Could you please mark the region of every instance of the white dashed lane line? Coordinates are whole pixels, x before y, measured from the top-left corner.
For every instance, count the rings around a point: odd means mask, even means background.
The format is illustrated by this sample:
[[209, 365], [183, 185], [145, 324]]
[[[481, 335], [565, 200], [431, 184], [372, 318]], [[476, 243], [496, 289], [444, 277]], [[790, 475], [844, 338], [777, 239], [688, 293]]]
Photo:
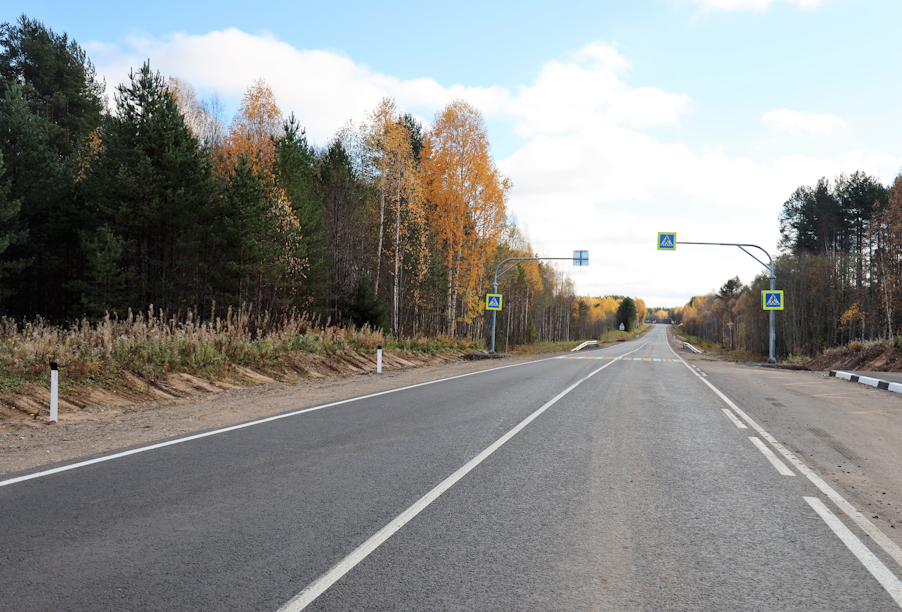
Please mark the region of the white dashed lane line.
[[[704, 377], [703, 373], [697, 368], [690, 365], [669, 347], [675, 357], [700, 378], [733, 412], [753, 429], [791, 465], [810, 481], [823, 495], [829, 499], [879, 547], [898, 564], [902, 567], [902, 549], [825, 481], [795, 455], [787, 449], [722, 392]], [[902, 583], [897, 576], [883, 565], [865, 544], [860, 541], [818, 498], [804, 497], [814, 510], [824, 519], [835, 533], [867, 568], [894, 599], [898, 605], [902, 608]], [[779, 471], [788, 475], [795, 475], [776, 456], [762, 440], [756, 437], [750, 437], [751, 441], [767, 456]]]
[[795, 474], [767, 447], [762, 440], [753, 436], [749, 438], [752, 442], [771, 463], [781, 475], [788, 476], [794, 476]]
[[813, 497], [803, 497], [806, 501], [827, 524], [835, 534], [849, 549], [878, 581], [901, 608], [902, 606], [902, 582], [841, 522], [826, 506], [820, 499]]
[[728, 409], [724, 408], [723, 411], [727, 416], [738, 428], [743, 429], [747, 429], [747, 426], [743, 423]]

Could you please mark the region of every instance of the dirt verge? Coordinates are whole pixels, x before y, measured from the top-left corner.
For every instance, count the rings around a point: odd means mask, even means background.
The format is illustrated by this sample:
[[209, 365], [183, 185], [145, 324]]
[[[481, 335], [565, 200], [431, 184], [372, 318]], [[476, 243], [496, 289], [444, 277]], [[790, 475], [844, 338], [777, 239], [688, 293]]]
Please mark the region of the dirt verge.
[[[298, 382], [302, 380], [355, 374], [376, 371], [376, 354], [352, 352], [335, 352], [325, 355], [302, 352], [288, 353], [283, 369], [253, 369], [235, 365], [224, 380], [210, 380], [185, 373], [172, 373], [160, 380], [151, 380], [128, 371], [120, 371], [115, 385], [67, 384], [64, 368], [60, 373], [59, 413], [62, 421], [83, 410], [93, 408], [114, 408], [150, 402], [165, 402], [265, 384]], [[0, 428], [15, 428], [27, 426], [27, 419], [38, 420], [49, 415], [50, 391], [46, 387], [27, 383], [20, 386], [16, 393], [0, 394]], [[433, 354], [405, 352], [401, 353], [383, 353], [383, 367], [387, 369], [424, 366], [454, 362], [461, 358], [461, 353], [449, 352]]]
[[826, 354], [814, 359], [805, 365], [806, 369], [815, 371], [834, 370], [844, 370], [878, 372], [902, 372], [902, 351], [894, 347], [887, 348], [878, 346], [864, 348], [856, 351], [848, 349]]

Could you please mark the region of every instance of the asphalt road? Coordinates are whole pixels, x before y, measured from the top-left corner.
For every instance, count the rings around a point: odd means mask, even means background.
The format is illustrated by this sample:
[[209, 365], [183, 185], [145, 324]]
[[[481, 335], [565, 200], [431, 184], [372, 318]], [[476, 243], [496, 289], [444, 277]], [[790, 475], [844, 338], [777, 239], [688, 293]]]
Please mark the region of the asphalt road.
[[0, 484], [0, 610], [896, 610], [902, 607], [902, 557], [876, 525], [852, 510], [846, 499], [739, 406], [746, 384], [724, 376], [728, 394], [718, 397], [716, 377], [684, 363], [670, 350], [661, 325], [640, 340], [589, 353], [519, 364], [364, 398], [68, 470]]

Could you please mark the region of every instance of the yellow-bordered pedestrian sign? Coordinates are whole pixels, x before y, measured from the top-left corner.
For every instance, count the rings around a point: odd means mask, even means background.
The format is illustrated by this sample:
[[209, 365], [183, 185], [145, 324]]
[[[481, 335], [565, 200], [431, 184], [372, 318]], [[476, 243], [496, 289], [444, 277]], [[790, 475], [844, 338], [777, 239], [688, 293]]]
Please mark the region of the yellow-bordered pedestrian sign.
[[502, 302], [503, 296], [500, 294], [487, 294], [486, 299], [486, 309], [500, 311], [502, 308]]
[[676, 245], [676, 232], [658, 232], [657, 250], [675, 251]]
[[763, 310], [784, 310], [784, 296], [782, 290], [762, 290], [762, 306]]

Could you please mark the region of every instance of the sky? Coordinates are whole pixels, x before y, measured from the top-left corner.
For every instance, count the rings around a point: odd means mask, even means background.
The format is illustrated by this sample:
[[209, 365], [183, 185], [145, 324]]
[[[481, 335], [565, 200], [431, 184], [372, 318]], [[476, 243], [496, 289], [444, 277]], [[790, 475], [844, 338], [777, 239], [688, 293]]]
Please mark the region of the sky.
[[[675, 253], [656, 250], [657, 232], [676, 232], [678, 242], [755, 243], [776, 257], [781, 206], [797, 187], [860, 170], [888, 185], [902, 169], [902, 82], [895, 64], [902, 47], [896, 24], [902, 20], [902, 4], [896, 0], [597, 0], [590, 2], [356, 2], [240, 3], [227, 0], [211, 5], [160, 0], [152, 4], [94, 1], [90, 11], [74, 2], [29, 0], [26, 15], [79, 42], [106, 81], [109, 94], [148, 58], [153, 69], [188, 80], [203, 99], [217, 94], [231, 117], [254, 79], [266, 79], [285, 114], [294, 113], [315, 145], [322, 146], [349, 120], [359, 124], [384, 96], [394, 97], [401, 109], [429, 124], [436, 112], [454, 99], [465, 99], [484, 114], [497, 165], [514, 183], [508, 206], [541, 257], [569, 257], [574, 249], [590, 251], [589, 267], [566, 267], [580, 295], [620, 294], [642, 298], [649, 306], [682, 306], [693, 296], [712, 292], [735, 275], [748, 284], [763, 268], [735, 247], [678, 245]], [[0, 10], [0, 21], [14, 21], [20, 13], [8, 6]]]

